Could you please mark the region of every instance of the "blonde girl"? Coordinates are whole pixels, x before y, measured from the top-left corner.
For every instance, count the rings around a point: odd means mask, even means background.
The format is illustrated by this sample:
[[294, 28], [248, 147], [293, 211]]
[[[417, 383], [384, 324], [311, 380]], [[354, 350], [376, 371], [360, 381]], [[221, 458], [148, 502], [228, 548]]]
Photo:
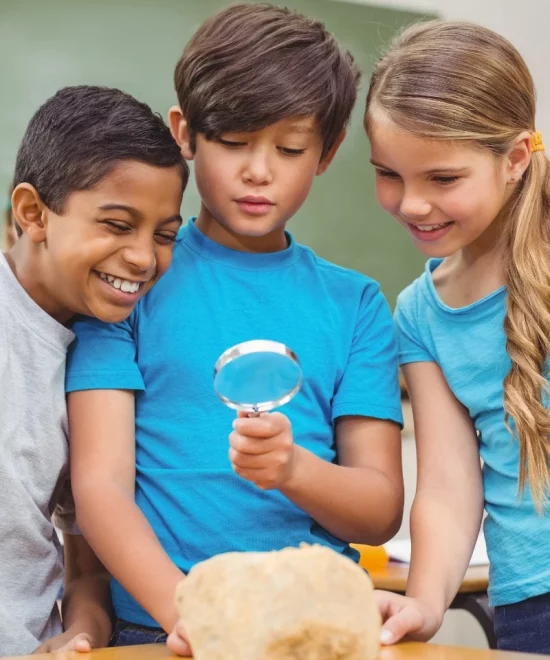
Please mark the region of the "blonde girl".
[[413, 405], [418, 457], [418, 484], [411, 515], [412, 556], [407, 598], [380, 592], [379, 597], [384, 620], [383, 641], [389, 644], [405, 636], [427, 640], [437, 631], [465, 573], [485, 509], [484, 530], [491, 564], [489, 598], [495, 609], [495, 629], [499, 648], [528, 652], [550, 653], [550, 517], [548, 513], [550, 412], [548, 408], [547, 359], [550, 347], [550, 173], [540, 134], [536, 131], [534, 85], [524, 60], [506, 39], [481, 26], [455, 22], [436, 21], [415, 25], [400, 35], [376, 66], [368, 94], [365, 125], [371, 143], [378, 202], [408, 231], [416, 247], [429, 258], [424, 273], [399, 296], [395, 314], [400, 346], [400, 358]]

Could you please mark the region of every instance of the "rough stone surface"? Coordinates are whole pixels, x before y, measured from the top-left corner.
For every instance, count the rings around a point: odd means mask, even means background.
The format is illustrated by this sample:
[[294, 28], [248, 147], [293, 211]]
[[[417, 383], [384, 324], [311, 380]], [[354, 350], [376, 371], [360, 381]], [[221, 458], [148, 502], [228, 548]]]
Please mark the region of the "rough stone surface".
[[374, 660], [378, 653], [381, 621], [373, 594], [373, 586], [365, 572], [352, 561], [323, 546], [304, 546], [265, 553], [230, 553], [219, 555], [196, 565], [178, 586], [176, 592], [176, 606], [188, 634], [195, 660]]

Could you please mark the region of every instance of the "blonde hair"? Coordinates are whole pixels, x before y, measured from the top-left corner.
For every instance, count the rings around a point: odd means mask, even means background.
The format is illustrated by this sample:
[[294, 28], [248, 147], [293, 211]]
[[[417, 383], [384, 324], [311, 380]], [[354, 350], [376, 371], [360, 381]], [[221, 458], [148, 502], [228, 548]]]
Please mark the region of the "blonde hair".
[[[521, 132], [535, 130], [535, 90], [528, 68], [516, 49], [503, 37], [483, 27], [467, 23], [436, 20], [412, 26], [399, 35], [375, 67], [368, 92], [365, 119], [366, 131], [371, 130], [372, 108], [381, 110], [400, 127], [417, 135], [431, 139], [468, 141], [501, 157], [507, 154]], [[543, 150], [532, 154], [530, 163], [506, 206], [506, 254], [507, 312], [504, 324], [512, 366], [504, 381], [505, 422], [520, 444], [519, 491], [523, 491], [528, 480], [538, 512], [542, 511], [550, 485], [550, 412], [545, 405], [548, 388], [546, 361], [550, 351], [550, 169]]]

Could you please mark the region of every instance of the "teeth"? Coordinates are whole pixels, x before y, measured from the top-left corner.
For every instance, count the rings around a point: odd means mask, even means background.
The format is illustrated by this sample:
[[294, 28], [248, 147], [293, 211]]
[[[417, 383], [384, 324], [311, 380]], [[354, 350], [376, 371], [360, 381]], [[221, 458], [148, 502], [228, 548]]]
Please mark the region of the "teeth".
[[101, 279], [109, 283], [115, 288], [120, 290], [126, 293], [135, 293], [139, 289], [140, 283], [113, 277], [113, 276], [100, 272], [99, 275]]
[[432, 225], [421, 225], [423, 226], [416, 225], [417, 230], [428, 232], [426, 231], [431, 231], [442, 228], [448, 223], [442, 223], [444, 224]]

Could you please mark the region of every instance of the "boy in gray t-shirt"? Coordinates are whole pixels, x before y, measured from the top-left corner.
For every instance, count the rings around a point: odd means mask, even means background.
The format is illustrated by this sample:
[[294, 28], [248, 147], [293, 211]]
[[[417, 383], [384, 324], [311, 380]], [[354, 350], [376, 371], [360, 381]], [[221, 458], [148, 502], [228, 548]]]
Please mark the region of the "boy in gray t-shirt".
[[[8, 253], [0, 254], [0, 569], [0, 656], [58, 649], [84, 651], [107, 644], [111, 629], [108, 576], [76, 527], [68, 479], [67, 423], [64, 392], [65, 353], [74, 336], [67, 325], [75, 314], [95, 316], [108, 323], [124, 320], [144, 293], [160, 278], [170, 264], [173, 243], [181, 223], [180, 206], [189, 171], [165, 123], [145, 105], [115, 89], [83, 86], [64, 88], [40, 107], [29, 124], [18, 153], [11, 204], [20, 237]], [[56, 601], [62, 583], [63, 559], [51, 517], [65, 533], [65, 586], [61, 618]]]

